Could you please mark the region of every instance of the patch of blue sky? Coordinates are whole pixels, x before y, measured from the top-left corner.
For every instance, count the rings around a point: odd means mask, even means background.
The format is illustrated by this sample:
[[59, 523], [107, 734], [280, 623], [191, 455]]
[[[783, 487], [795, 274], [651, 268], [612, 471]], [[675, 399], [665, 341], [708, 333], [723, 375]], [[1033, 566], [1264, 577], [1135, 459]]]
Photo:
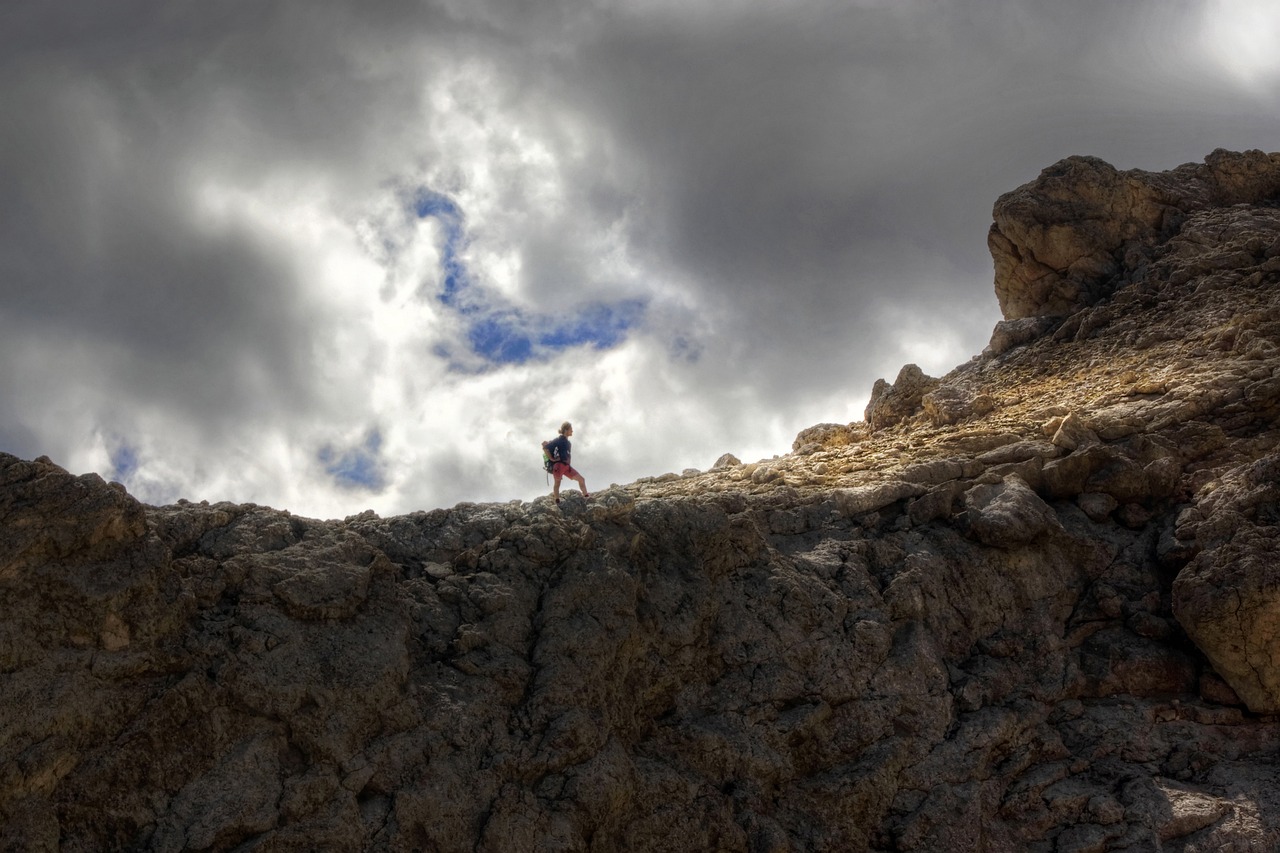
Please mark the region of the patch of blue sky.
[[477, 318], [468, 326], [467, 339], [473, 351], [488, 361], [497, 364], [523, 364], [535, 355], [533, 341], [525, 329], [523, 319], [517, 314], [494, 314]]
[[317, 452], [317, 460], [323, 465], [326, 473], [343, 489], [380, 491], [386, 484], [385, 466], [380, 454], [383, 439], [379, 430], [372, 428], [361, 444], [343, 449], [328, 444]]
[[117, 444], [109, 451], [108, 458], [110, 470], [104, 473], [106, 480], [123, 484], [134, 497], [146, 503], [154, 505], [163, 505], [175, 502], [181, 494], [177, 484], [160, 480], [142, 470], [142, 460], [138, 449], [122, 439], [117, 439]]
[[111, 467], [109, 479], [128, 485], [129, 481], [139, 468], [139, 461], [137, 449], [122, 441], [109, 455], [109, 460]]
[[620, 344], [629, 331], [641, 322], [647, 308], [647, 301], [642, 299], [630, 299], [611, 304], [597, 303], [587, 304], [579, 308], [576, 316], [571, 316], [553, 324], [549, 330], [540, 336], [539, 343], [544, 346], [556, 348], [590, 345], [598, 349], [606, 349]]
[[414, 199], [414, 212], [421, 219], [435, 218], [441, 227], [441, 288], [437, 297], [440, 303], [469, 313], [469, 307], [460, 304], [459, 298], [471, 285], [469, 273], [459, 256], [466, 244], [462, 213], [453, 200], [442, 194], [422, 189]]
[[[519, 310], [475, 280], [460, 257], [466, 245], [465, 217], [455, 201], [442, 194], [423, 189], [414, 199], [414, 212], [420, 219], [435, 218], [441, 226], [440, 251], [441, 285], [435, 297], [439, 303], [456, 312], [464, 325], [467, 345], [489, 367], [524, 364], [532, 360], [545, 360], [566, 349], [585, 346], [606, 349], [616, 346], [643, 320], [649, 303], [643, 299], [627, 299], [612, 303], [592, 302], [578, 306], [567, 313], [547, 314]], [[444, 349], [437, 349], [458, 370], [463, 366]]]
[[583, 306], [576, 314], [565, 317], [529, 316], [518, 311], [494, 312], [474, 319], [467, 328], [467, 340], [474, 352], [493, 364], [522, 364], [532, 360], [548, 358], [560, 350], [583, 346], [605, 349], [618, 345], [641, 319], [647, 304], [644, 300], [633, 299], [610, 304], [594, 303]]

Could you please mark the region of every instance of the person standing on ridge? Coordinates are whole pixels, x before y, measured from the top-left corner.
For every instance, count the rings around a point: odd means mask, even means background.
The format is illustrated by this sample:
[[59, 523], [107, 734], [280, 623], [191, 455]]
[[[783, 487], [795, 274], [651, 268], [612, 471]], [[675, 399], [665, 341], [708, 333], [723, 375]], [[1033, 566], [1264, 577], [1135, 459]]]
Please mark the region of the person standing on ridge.
[[577, 482], [584, 498], [590, 498], [583, 476], [571, 466], [571, 443], [569, 438], [573, 433], [573, 428], [571, 422], [565, 422], [560, 427], [558, 437], [548, 442], [543, 442], [543, 449], [552, 462], [551, 474], [554, 478], [554, 485], [553, 496], [558, 505], [560, 498], [559, 494], [562, 478], [566, 476]]

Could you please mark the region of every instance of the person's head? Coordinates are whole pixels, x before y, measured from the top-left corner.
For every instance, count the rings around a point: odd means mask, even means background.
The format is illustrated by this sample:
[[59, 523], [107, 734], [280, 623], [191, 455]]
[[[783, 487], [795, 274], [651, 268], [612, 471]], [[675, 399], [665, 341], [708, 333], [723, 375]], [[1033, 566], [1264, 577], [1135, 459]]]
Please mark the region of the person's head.
[[572, 434], [573, 430], [572, 423], [565, 421], [561, 426], [559, 430], [559, 434], [567, 436]]

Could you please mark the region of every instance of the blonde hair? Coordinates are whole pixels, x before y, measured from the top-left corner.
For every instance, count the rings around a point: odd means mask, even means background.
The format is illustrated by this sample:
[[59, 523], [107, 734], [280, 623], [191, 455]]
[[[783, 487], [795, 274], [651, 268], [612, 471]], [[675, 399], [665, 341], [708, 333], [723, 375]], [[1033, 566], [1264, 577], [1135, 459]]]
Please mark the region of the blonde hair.
[[559, 435], [564, 435], [568, 431], [572, 430], [572, 424], [566, 420], [561, 426], [559, 430]]

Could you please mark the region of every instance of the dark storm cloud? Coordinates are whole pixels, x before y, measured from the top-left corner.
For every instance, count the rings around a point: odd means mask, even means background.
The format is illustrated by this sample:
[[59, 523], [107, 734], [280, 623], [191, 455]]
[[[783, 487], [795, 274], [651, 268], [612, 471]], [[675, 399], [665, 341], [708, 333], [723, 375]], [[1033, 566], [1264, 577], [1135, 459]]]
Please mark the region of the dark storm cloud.
[[262, 409], [266, 400], [284, 406], [305, 402], [310, 320], [295, 264], [265, 237], [240, 223], [211, 221], [196, 193], [202, 183], [254, 186], [308, 162], [328, 164], [335, 185], [361, 180], [362, 150], [408, 101], [413, 82], [378, 70], [371, 44], [396, 38], [397, 25], [338, 6], [275, 4], [6, 4], [0, 38], [0, 103], [9, 119], [0, 131], [4, 197], [0, 223], [0, 319], [26, 331], [42, 330], [47, 341], [100, 349], [99, 371], [126, 397], [167, 400], [196, 417], [235, 420]]
[[1278, 124], [1273, 115], [1259, 116], [1188, 57], [1197, 4], [1011, 2], [948, 4], [910, 3], [751, 5], [740, 15], [618, 15], [565, 66], [563, 82], [627, 146], [649, 186], [637, 244], [652, 247], [654, 260], [679, 269], [725, 305], [724, 331], [758, 338], [768, 350], [803, 341], [786, 359], [763, 360], [756, 378], [792, 395], [813, 393], [796, 375], [812, 374], [840, 353], [869, 357], [890, 345], [896, 332], [875, 309], [879, 304], [910, 305], [940, 328], [958, 320], [960, 336], [978, 349], [995, 316], [985, 235], [993, 200], [1062, 156], [1095, 153], [1126, 167], [1166, 168], [1201, 157], [1217, 145], [1267, 146]]
[[[1105, 139], [1125, 116], [1093, 114], [1087, 104], [1103, 85], [1083, 44], [1113, 44], [1115, 15], [1072, 5], [1070, 16], [1048, 5], [1033, 13], [1023, 4], [906, 4], [815, 9], [793, 4], [693, 28], [680, 18], [608, 29], [572, 67], [565, 84], [585, 89], [593, 114], [604, 117], [640, 160], [655, 186], [647, 224], [673, 262], [693, 270], [710, 286], [780, 293], [778, 282], [798, 279], [824, 290], [849, 283], [863, 252], [894, 241], [919, 239], [968, 260], [986, 254], [980, 239], [970, 246], [957, 245], [958, 232], [982, 235], [986, 211], [1020, 166], [1026, 180], [1044, 163], [1031, 154], [1010, 165], [999, 141], [1044, 126], [1047, 135], [1070, 125], [1094, 124], [1094, 139]], [[1072, 139], [1058, 139], [1061, 155], [1072, 153]]]
[[[291, 341], [273, 332], [302, 320], [291, 297], [289, 265], [251, 233], [197, 227], [190, 208], [165, 190], [182, 179], [172, 162], [131, 151], [127, 140], [103, 140], [93, 134], [126, 130], [54, 126], [27, 145], [11, 163], [10, 217], [0, 235], [0, 298], [5, 321], [27, 331], [44, 328], [54, 343], [101, 347], [115, 359], [114, 378], [126, 385], [136, 378], [157, 395], [188, 390], [193, 376], [170, 373], [179, 364], [200, 371], [208, 388], [223, 378], [235, 384], [245, 354], [255, 350], [268, 371], [286, 373], [300, 366]], [[27, 131], [42, 117], [35, 106], [23, 113]], [[133, 360], [154, 365], [145, 377], [131, 371]], [[217, 403], [223, 405], [235, 398], [228, 392]]]

